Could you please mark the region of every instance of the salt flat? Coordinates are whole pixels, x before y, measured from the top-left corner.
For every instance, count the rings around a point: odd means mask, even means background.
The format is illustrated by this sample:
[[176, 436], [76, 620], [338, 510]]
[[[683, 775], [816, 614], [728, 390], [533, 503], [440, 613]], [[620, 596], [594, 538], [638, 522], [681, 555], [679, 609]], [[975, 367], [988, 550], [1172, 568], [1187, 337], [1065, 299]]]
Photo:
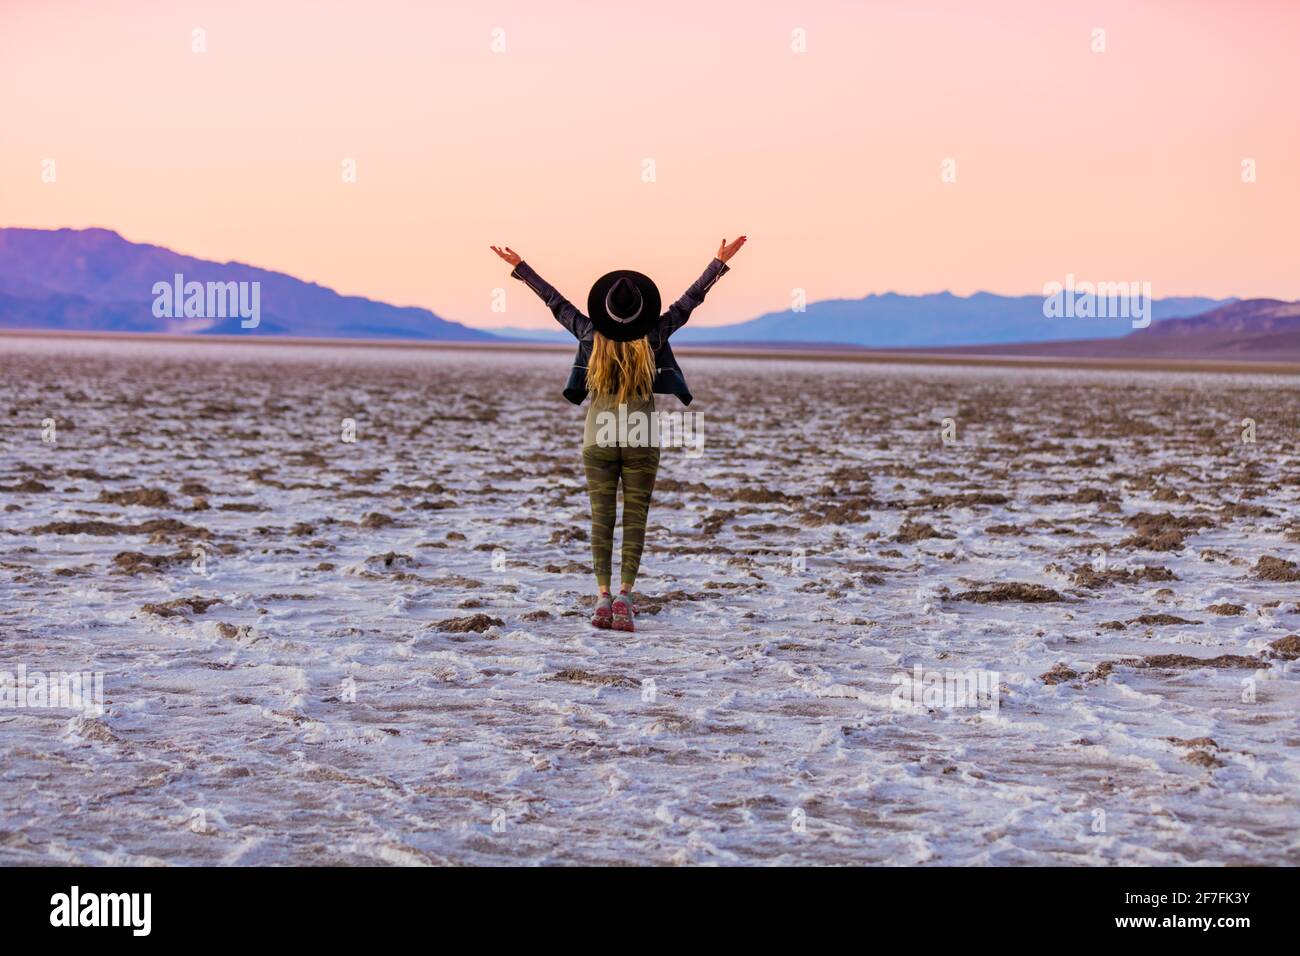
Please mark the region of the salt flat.
[[[636, 635], [592, 631], [584, 617], [589, 592], [586, 497], [577, 449], [583, 412], [560, 398], [568, 355], [12, 339], [0, 342], [0, 671], [102, 671], [106, 698], [102, 715], [39, 707], [0, 708], [0, 863], [487, 863], [1294, 864], [1300, 861], [1300, 637], [1300, 518], [1300, 393], [1295, 378], [682, 358], [704, 422], [704, 456], [666, 450], [653, 506]], [[997, 704], [897, 706], [917, 666], [921, 675], [993, 674]]]

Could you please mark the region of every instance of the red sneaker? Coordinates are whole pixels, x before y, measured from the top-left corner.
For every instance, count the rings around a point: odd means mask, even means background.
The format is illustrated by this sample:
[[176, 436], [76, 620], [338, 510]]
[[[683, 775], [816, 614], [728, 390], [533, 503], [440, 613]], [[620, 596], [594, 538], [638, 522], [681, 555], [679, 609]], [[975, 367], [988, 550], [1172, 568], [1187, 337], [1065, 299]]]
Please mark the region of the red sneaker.
[[592, 626], [603, 629], [611, 629], [613, 618], [611, 599], [608, 594], [602, 594], [597, 597], [591, 620]]
[[631, 632], [635, 630], [634, 625], [634, 608], [630, 594], [621, 593], [612, 600], [612, 627], [616, 630]]

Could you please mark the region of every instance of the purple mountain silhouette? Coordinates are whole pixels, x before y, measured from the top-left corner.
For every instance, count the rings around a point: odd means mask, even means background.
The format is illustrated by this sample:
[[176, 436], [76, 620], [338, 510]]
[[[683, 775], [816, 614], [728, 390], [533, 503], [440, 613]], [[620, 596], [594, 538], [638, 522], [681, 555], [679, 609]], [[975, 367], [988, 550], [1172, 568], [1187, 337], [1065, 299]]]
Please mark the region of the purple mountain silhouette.
[[[115, 331], [498, 342], [525, 337], [570, 342], [568, 333], [554, 325], [544, 331], [502, 330], [500, 336], [444, 319], [427, 310], [341, 295], [323, 286], [241, 263], [219, 263], [184, 255], [156, 245], [130, 242], [112, 230], [0, 228], [0, 328], [77, 331]], [[776, 313], [725, 326], [685, 328], [674, 339], [675, 343], [848, 345], [968, 353], [1078, 357], [1252, 358], [1300, 361], [1300, 304], [1268, 299], [1232, 301], [1192, 298], [1155, 300], [1153, 325], [1127, 334], [1126, 324], [1043, 318], [1041, 296], [1004, 297], [981, 292], [965, 298], [943, 293], [925, 296], [875, 295], [856, 300], [832, 300], [810, 303], [806, 314]], [[238, 314], [223, 318], [155, 317], [155, 283], [172, 283], [179, 272], [188, 283], [260, 282], [260, 326], [243, 329]]]
[[1103, 340], [1077, 340], [968, 347], [943, 350], [968, 354], [991, 354], [1075, 358], [1192, 359], [1199, 360], [1300, 362], [1300, 302], [1289, 302], [1273, 299], [1251, 299], [1238, 301], [1194, 316], [1166, 320], [1118, 338]]
[[[156, 245], [130, 242], [112, 230], [0, 228], [0, 328], [94, 331], [187, 332], [326, 337], [402, 338], [453, 341], [495, 341], [496, 336], [440, 317], [422, 308], [394, 306], [361, 297], [341, 295], [323, 286], [279, 273], [235, 262], [219, 263], [184, 255]], [[255, 329], [243, 329], [239, 318], [160, 318], [154, 316], [155, 282], [171, 283], [178, 272], [188, 282], [260, 282], [260, 325]]]

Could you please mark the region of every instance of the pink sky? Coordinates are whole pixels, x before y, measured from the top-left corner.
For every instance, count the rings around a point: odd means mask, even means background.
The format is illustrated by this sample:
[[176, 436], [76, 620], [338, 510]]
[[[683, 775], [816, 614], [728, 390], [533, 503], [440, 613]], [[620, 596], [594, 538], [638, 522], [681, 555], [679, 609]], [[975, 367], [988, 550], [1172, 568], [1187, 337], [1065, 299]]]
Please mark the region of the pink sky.
[[[715, 325], [787, 308], [796, 286], [812, 301], [886, 291], [1038, 293], [1049, 280], [1151, 281], [1154, 294], [1300, 298], [1300, 124], [1297, 120], [1299, 2], [858, 2], [456, 3], [233, 0], [0, 0], [0, 225], [103, 227], [200, 257], [248, 262], [397, 304], [422, 306], [471, 325], [545, 326], [551, 319], [486, 246], [507, 243], [578, 303], [596, 276], [615, 267], [647, 271], [671, 299], [700, 273], [723, 236], [751, 238], [694, 322]], [[490, 311], [495, 287], [509, 289], [505, 315]], [[1258, 182], [1242, 184], [1242, 159], [1257, 161]], [[191, 52], [192, 29], [206, 29], [207, 53]], [[1106, 53], [1090, 52], [1093, 28], [1106, 29]], [[807, 30], [807, 53], [791, 52], [793, 29]], [[343, 159], [356, 159], [358, 183], [342, 182]], [[956, 160], [957, 182], [940, 182], [943, 159]], [[57, 182], [41, 183], [41, 162], [55, 159]], [[655, 160], [657, 182], [641, 182], [643, 158]], [[493, 28], [505, 30], [506, 51], [491, 52]]]

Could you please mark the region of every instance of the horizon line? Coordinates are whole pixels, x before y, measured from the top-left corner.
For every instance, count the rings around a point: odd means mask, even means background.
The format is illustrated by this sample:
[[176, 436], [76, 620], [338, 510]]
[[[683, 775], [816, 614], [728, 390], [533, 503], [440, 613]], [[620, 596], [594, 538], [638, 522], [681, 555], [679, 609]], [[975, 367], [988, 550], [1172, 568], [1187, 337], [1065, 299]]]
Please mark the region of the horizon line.
[[[0, 230], [12, 229], [36, 232], [105, 232], [133, 245], [152, 247], [177, 255], [225, 266], [238, 266], [276, 274], [307, 284], [317, 286], [341, 297], [361, 299], [401, 309], [419, 309], [444, 320], [455, 322], [480, 331], [490, 331], [494, 328], [529, 328], [525, 325], [480, 325], [465, 319], [456, 318], [425, 305], [400, 304], [365, 293], [346, 292], [318, 280], [304, 277], [272, 267], [258, 265], [239, 259], [209, 259], [154, 241], [131, 239], [112, 226], [65, 226], [52, 227], [13, 225], [0, 225]], [[984, 289], [963, 293], [947, 289], [919, 293], [899, 292], [892, 289], [881, 292], [867, 292], [855, 298], [839, 297], [811, 300], [807, 305], [841, 302], [860, 302], [865, 299], [892, 296], [903, 298], [921, 298], [941, 296], [967, 300], [979, 296], [990, 296], [1002, 298], [1039, 298], [1045, 294], [1040, 292], [1003, 293]], [[1153, 296], [1153, 301], [1176, 299], [1203, 299], [1222, 303], [1251, 300], [1238, 295], [1217, 297], [1194, 293]], [[719, 323], [693, 322], [694, 328], [708, 328], [739, 324], [790, 310], [786, 309], [771, 309], [743, 319]], [[1300, 301], [1273, 296], [1254, 296], [1254, 300], [1267, 300], [1289, 303]], [[548, 329], [549, 325], [541, 325], [537, 331]]]

